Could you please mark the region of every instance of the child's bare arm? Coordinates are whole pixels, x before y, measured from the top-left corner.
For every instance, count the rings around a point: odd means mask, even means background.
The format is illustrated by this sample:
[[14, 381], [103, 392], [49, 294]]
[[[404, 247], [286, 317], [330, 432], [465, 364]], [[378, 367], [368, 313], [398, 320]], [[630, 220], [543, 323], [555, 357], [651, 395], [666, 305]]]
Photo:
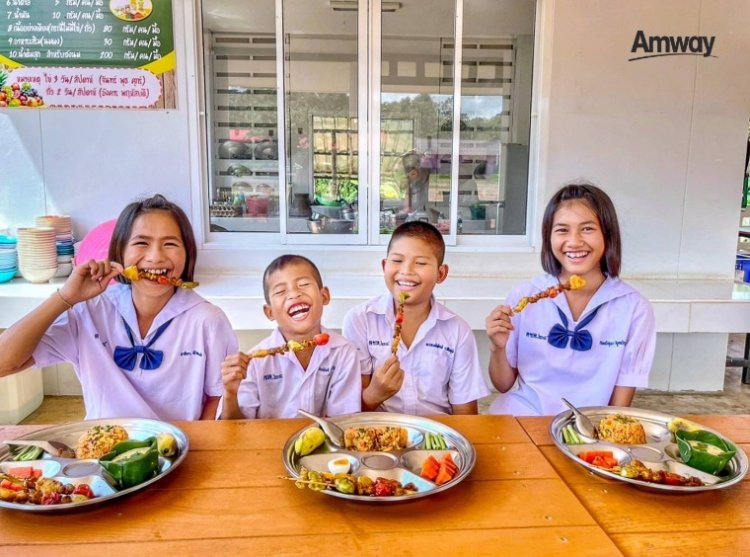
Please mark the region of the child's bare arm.
[[60, 315], [77, 303], [93, 297], [103, 292], [111, 279], [120, 274], [122, 268], [119, 264], [106, 261], [96, 261], [92, 260], [75, 268], [73, 272], [62, 287], [36, 308], [5, 331], [0, 337], [0, 376], [8, 375], [22, 370], [34, 363], [32, 355], [47, 330]]
[[200, 419], [203, 420], [215, 420], [220, 397], [213, 397], [207, 397]]
[[502, 393], [506, 392], [513, 386], [519, 372], [509, 364], [505, 351], [509, 335], [513, 328], [511, 321], [512, 311], [510, 307], [502, 305], [495, 308], [486, 319], [486, 329], [490, 342], [489, 375], [493, 385]]
[[478, 414], [478, 404], [476, 400], [474, 401], [462, 404], [452, 404], [452, 411], [454, 415], [474, 415]]
[[399, 391], [403, 383], [404, 377], [404, 373], [396, 356], [390, 356], [379, 369], [375, 370], [371, 376], [363, 375], [362, 410], [367, 411], [375, 410], [386, 400], [390, 398]]
[[251, 357], [241, 352], [236, 354], [232, 354], [227, 357], [222, 364], [221, 369], [222, 379], [224, 386], [224, 391], [222, 411], [220, 419], [241, 419], [245, 418], [239, 405], [238, 394], [240, 383], [247, 377], [247, 368]]
[[631, 405], [636, 389], [633, 387], [615, 386], [609, 402], [609, 406], [617, 406], [628, 407]]

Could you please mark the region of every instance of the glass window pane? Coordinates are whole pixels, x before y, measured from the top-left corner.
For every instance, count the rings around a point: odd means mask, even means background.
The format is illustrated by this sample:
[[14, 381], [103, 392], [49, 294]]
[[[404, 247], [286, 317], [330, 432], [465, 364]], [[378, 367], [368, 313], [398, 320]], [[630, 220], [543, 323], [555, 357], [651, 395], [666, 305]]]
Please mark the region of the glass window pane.
[[461, 224], [459, 234], [524, 234], [526, 230], [526, 212], [528, 181], [530, 116], [535, 10], [535, 0], [503, 0], [499, 10], [496, 0], [474, 0], [464, 3], [461, 100], [460, 155], [458, 202]]
[[209, 203], [211, 231], [279, 232], [279, 189], [278, 176], [276, 44], [274, 0], [255, 0], [250, 11], [241, 1], [225, 7], [215, 0], [204, 0], [202, 8], [205, 44], [208, 49], [206, 73], [207, 101], [210, 107], [209, 120]]
[[425, 220], [436, 224], [446, 233], [449, 228], [453, 98], [452, 91], [454, 20], [454, 0], [415, 0], [408, 3], [398, 3], [399, 9], [382, 12], [381, 78], [380, 233], [389, 233], [400, 223], [409, 220]]
[[315, 233], [337, 233], [352, 234], [358, 231], [358, 194], [359, 186], [357, 112], [358, 107], [357, 10], [354, 2], [344, 10], [334, 10], [329, 0], [285, 0], [283, 4], [283, 20], [285, 36], [287, 149], [289, 154], [287, 172], [289, 195], [287, 229], [290, 234]]

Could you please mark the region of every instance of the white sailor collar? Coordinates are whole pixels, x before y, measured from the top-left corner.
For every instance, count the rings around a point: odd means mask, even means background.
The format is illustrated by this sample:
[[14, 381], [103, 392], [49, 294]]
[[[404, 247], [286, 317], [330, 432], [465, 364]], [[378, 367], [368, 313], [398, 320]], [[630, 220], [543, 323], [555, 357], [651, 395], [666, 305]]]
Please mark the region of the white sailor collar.
[[[168, 321], [205, 301], [202, 297], [190, 290], [178, 288], [166, 305], [155, 318], [146, 336]], [[136, 312], [133, 304], [131, 286], [126, 284], [116, 283], [107, 288], [103, 294], [112, 304], [133, 331], [139, 330]]]

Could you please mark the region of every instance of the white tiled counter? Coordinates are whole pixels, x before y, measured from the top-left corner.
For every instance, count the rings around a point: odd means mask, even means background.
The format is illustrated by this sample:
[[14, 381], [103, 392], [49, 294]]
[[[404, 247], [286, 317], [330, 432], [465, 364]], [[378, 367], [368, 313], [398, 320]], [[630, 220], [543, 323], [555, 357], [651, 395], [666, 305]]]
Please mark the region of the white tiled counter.
[[[652, 388], [664, 390], [694, 390], [709, 391], [722, 389], [728, 333], [750, 333], [750, 285], [729, 280], [633, 280], [629, 282], [651, 301], [654, 308], [659, 336], [656, 358], [650, 384]], [[234, 327], [240, 334], [241, 345], [246, 349], [275, 325], [263, 316], [262, 307], [264, 302], [260, 275], [218, 274], [199, 274], [200, 294], [224, 310]], [[485, 316], [491, 308], [503, 301], [509, 290], [523, 279], [450, 276], [445, 283], [437, 287], [436, 298], [465, 318], [476, 332], [482, 360], [486, 363], [487, 343], [483, 333]], [[325, 281], [331, 292], [332, 300], [324, 314], [324, 324], [331, 328], [340, 329], [345, 314], [350, 308], [384, 291], [382, 275], [339, 275]], [[35, 307], [63, 283], [63, 279], [55, 279], [47, 284], [30, 284], [20, 278], [0, 285], [0, 329], [6, 328]], [[45, 385], [56, 384], [45, 375]]]

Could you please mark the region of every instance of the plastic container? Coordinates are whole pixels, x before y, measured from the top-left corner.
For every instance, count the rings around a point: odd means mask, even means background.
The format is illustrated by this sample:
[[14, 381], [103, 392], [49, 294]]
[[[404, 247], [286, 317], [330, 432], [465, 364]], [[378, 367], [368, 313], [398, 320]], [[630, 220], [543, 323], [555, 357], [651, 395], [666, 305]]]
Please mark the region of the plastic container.
[[741, 279], [745, 282], [750, 282], [750, 255], [737, 254], [736, 259], [736, 266], [735, 268], [737, 272], [735, 277], [739, 280], [741, 274]]
[[30, 368], [18, 373], [0, 378], [0, 425], [14, 425], [20, 422], [40, 406], [44, 397], [42, 371], [38, 368]]

